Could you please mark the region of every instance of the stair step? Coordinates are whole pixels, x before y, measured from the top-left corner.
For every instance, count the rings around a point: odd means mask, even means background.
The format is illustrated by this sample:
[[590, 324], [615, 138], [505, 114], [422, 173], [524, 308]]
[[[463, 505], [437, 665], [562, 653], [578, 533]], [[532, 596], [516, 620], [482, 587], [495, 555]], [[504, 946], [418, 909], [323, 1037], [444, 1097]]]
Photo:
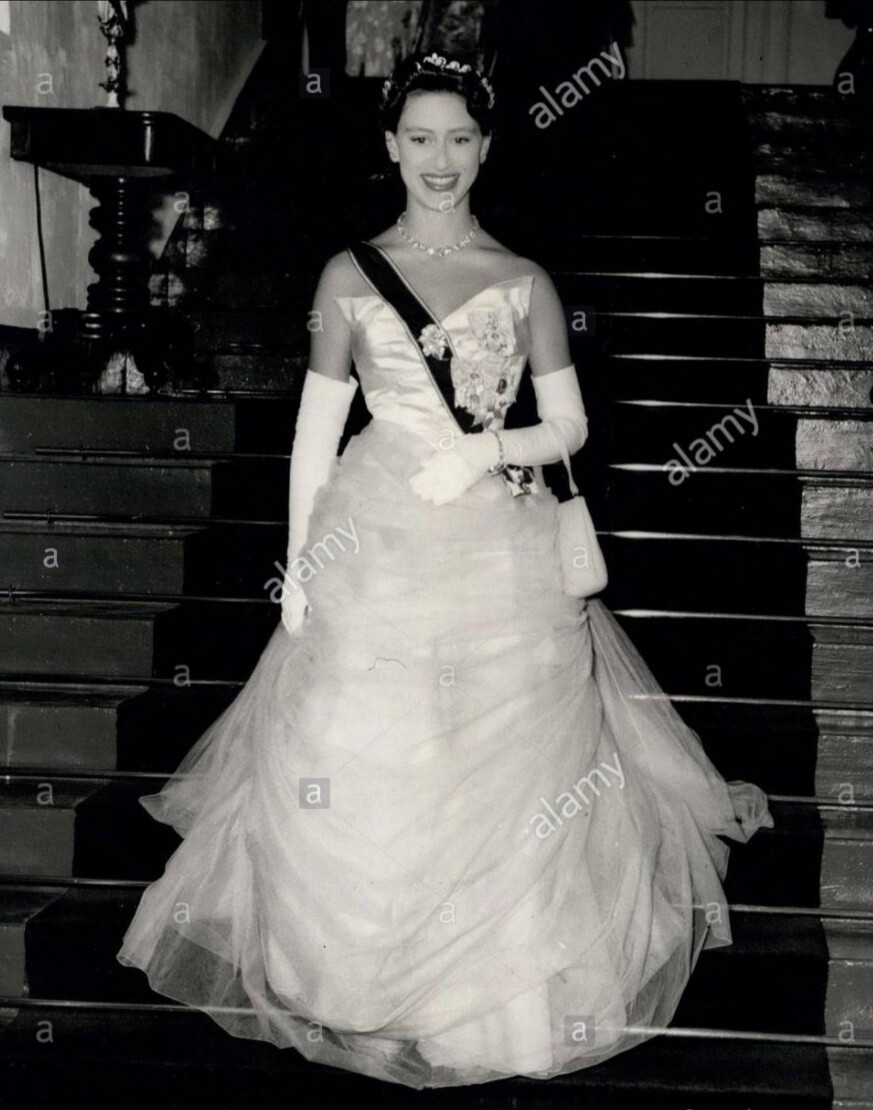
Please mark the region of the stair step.
[[827, 1050], [829, 1066], [834, 1092], [833, 1110], [873, 1110], [873, 1051], [849, 1047], [847, 1048], [831, 1048]]
[[830, 908], [869, 906], [873, 855], [873, 816], [870, 811], [836, 804], [832, 807], [774, 801], [770, 799], [776, 827], [761, 830], [746, 844], [731, 845], [731, 863], [725, 883], [725, 890], [730, 904], [807, 906], [826, 910]]
[[840, 486], [832, 484], [825, 485], [810, 481], [804, 484], [801, 517], [802, 535], [806, 538], [827, 538], [853, 540], [873, 540], [873, 498], [871, 489], [864, 484]]
[[[618, 534], [600, 537], [610, 571], [610, 605], [623, 609], [674, 609], [686, 611], [741, 613], [862, 617], [873, 620], [873, 550], [763, 541], [744, 537], [701, 537], [651, 533]], [[701, 567], [708, 568], [705, 576], [699, 573]]]
[[60, 521], [0, 523], [0, 563], [3, 569], [2, 585], [8, 589], [127, 595], [206, 595], [263, 598], [265, 582], [275, 573], [274, 560], [285, 561], [287, 540], [283, 528], [214, 527], [210, 529], [158, 524]]
[[821, 147], [838, 146], [841, 150], [855, 143], [863, 143], [871, 138], [870, 129], [862, 117], [836, 111], [824, 111], [818, 115], [808, 110], [792, 111], [764, 111], [753, 111], [748, 118], [750, 134], [760, 141], [793, 146], [803, 141]]
[[660, 274], [754, 275], [758, 273], [759, 245], [755, 239], [715, 242], [708, 237], [630, 236], [571, 236], [557, 245], [541, 244], [538, 257], [550, 272], [572, 269], [584, 269], [587, 273]]
[[206, 353], [200, 356], [198, 360], [202, 365], [208, 366], [215, 376], [216, 388], [228, 390], [275, 391], [286, 392], [290, 395], [299, 395], [309, 360], [307, 343], [294, 351], [279, 353], [264, 351], [251, 352], [244, 350], [236, 352], [228, 350]]
[[133, 458], [110, 456], [83, 457], [0, 457], [0, 499], [6, 511], [29, 511], [62, 514], [118, 514], [143, 517], [205, 519], [211, 515], [252, 519], [277, 519], [287, 510], [287, 460], [276, 458], [239, 458], [229, 461]]
[[[132, 1099], [132, 1105], [159, 1105], [175, 1110], [191, 1105], [191, 1091], [196, 1090], [200, 1106], [245, 1102], [272, 1110], [286, 1105], [289, 1084], [304, 1102], [360, 1100], [361, 1080], [359, 1075], [307, 1063], [295, 1052], [230, 1036], [201, 1012], [113, 1011], [111, 1021], [103, 1010], [67, 1010], [42, 1006], [20, 1008], [0, 1032], [4, 1057], [13, 1062], [9, 1090], [28, 1106], [67, 1106], [74, 1110], [93, 1105], [97, 1095]], [[549, 1100], [581, 1102], [592, 1110], [670, 1110], [692, 1106], [699, 1110], [736, 1110], [740, 1106], [766, 1110], [790, 1105], [793, 1110], [830, 1110], [832, 1093], [826, 1055], [818, 1045], [724, 1039], [704, 1034], [698, 1037], [660, 1036], [601, 1065], [549, 1080]], [[429, 1108], [444, 1107], [459, 1110], [496, 1110], [511, 1103], [518, 1110], [541, 1110], [544, 1096], [542, 1081], [515, 1079], [499, 1083], [416, 1093], [416, 1102]], [[410, 1105], [409, 1089], [381, 1082], [377, 1093], [384, 1110], [400, 1110]], [[48, 1021], [53, 1032], [52, 1069], [47, 1069], [39, 1034]]]
[[766, 278], [811, 277], [868, 281], [873, 273], [873, 243], [811, 241], [801, 242], [767, 242], [760, 245], [760, 274]]
[[762, 282], [759, 278], [748, 276], [702, 276], [593, 273], [582, 272], [578, 270], [552, 274], [570, 323], [576, 306], [596, 314], [604, 312], [667, 312], [681, 315], [690, 313], [711, 316], [755, 316], [761, 313]]
[[873, 539], [873, 482], [858, 474], [830, 475], [794, 474], [788, 471], [729, 468], [721, 464], [721, 458], [691, 472], [680, 457], [676, 458], [682, 470], [662, 464], [629, 463], [611, 464], [607, 491], [597, 488], [585, 489], [596, 527], [614, 531], [686, 532], [689, 520], [698, 534], [733, 535], [819, 539], [839, 541]]
[[[829, 963], [840, 964], [846, 957], [830, 955], [821, 924], [818, 918], [731, 912], [733, 945], [703, 952], [673, 1024], [690, 1028], [724, 1029], [809, 1035], [821, 1034]], [[142, 892], [138, 889], [111, 887], [72, 888], [34, 914], [19, 915], [18, 935], [14, 937], [14, 951], [20, 951], [20, 933], [24, 933], [27, 983], [21, 982], [13, 997], [27, 989], [33, 998], [66, 998], [76, 1001], [141, 1003], [161, 1001], [149, 988], [140, 970], [121, 967], [114, 958]], [[760, 995], [766, 983], [767, 1007], [748, 1007], [748, 997]], [[14, 888], [0, 888], [0, 907], [5, 906], [10, 889], [14, 900], [21, 897]], [[865, 1000], [856, 993], [849, 993], [846, 1000], [860, 1009]], [[727, 990], [731, 982], [745, 986], [745, 991]], [[843, 934], [848, 936], [852, 923], [842, 923]]]
[[665, 400], [685, 401], [704, 397], [712, 403], [743, 404], [750, 397], [754, 405], [767, 402], [767, 385], [770, 362], [758, 359], [738, 360], [688, 356], [606, 354], [597, 352], [580, 369], [580, 381], [586, 404], [595, 396], [605, 395], [608, 401], [637, 399], [641, 397]]
[[755, 203], [762, 206], [778, 206], [782, 205], [801, 207], [845, 208], [849, 209], [873, 207], [873, 187], [864, 175], [852, 176], [843, 175], [835, 180], [834, 175], [826, 172], [813, 172], [802, 174], [788, 172], [780, 174], [759, 174], [756, 179], [755, 192]]
[[121, 686], [108, 684], [30, 683], [22, 689], [10, 689], [7, 682], [0, 686], [0, 766], [62, 770], [158, 772], [169, 774], [207, 727], [218, 717], [237, 693], [236, 684]]
[[682, 449], [695, 465], [705, 465], [715, 459], [739, 467], [770, 467], [787, 469], [796, 464], [800, 470], [873, 472], [873, 413], [833, 410], [808, 416], [785, 406], [754, 405], [748, 396], [743, 405], [693, 404], [642, 399], [616, 403], [610, 415], [610, 431], [617, 445], [631, 444], [639, 461], [664, 462], [669, 458], [681, 458]]
[[584, 364], [581, 382], [586, 403], [602, 396], [609, 402], [648, 399], [687, 403], [695, 401], [728, 405], [782, 405], [799, 408], [809, 407], [859, 409], [873, 408], [873, 370], [865, 363], [807, 359], [799, 360], [741, 359], [654, 355], [596, 354]]
[[583, 331], [577, 324], [570, 334], [571, 344], [587, 343], [593, 335], [607, 354], [656, 354], [758, 358], [764, 352], [766, 323], [762, 317], [708, 316], [602, 312], [586, 319], [587, 330]]
[[873, 243], [873, 210], [832, 209], [779, 206], [781, 207], [761, 207], [758, 211], [758, 233], [762, 240], [823, 241], [836, 240], [841, 242], [862, 243]]
[[93, 689], [76, 697], [72, 692], [50, 691], [33, 692], [0, 690], [0, 766], [77, 767], [110, 769], [115, 767], [119, 708], [126, 699], [145, 693], [147, 688], [141, 687], [120, 687], [113, 690]]
[[844, 408], [873, 408], [873, 367], [862, 365], [855, 368], [830, 366], [826, 363], [808, 368], [798, 364], [781, 364], [775, 361], [770, 370], [767, 391], [767, 403], [794, 406], [810, 406]]
[[296, 308], [278, 306], [274, 303], [266, 308], [234, 307], [192, 307], [186, 311], [186, 318], [194, 329], [196, 349], [201, 352], [222, 350], [229, 342], [260, 345], [269, 350], [282, 350], [288, 348], [295, 351], [308, 345], [311, 335], [306, 326], [309, 316]]
[[829, 170], [839, 176], [855, 174], [860, 168], [868, 168], [873, 162], [873, 151], [857, 144], [849, 151], [839, 137], [832, 143], [818, 142], [808, 145], [801, 139], [793, 140], [788, 137], [777, 136], [774, 140], [755, 142], [753, 153], [753, 165], [758, 172], [812, 172]]
[[873, 357], [873, 326], [865, 322], [858, 323], [848, 317], [842, 322], [827, 323], [767, 322], [764, 356], [770, 359], [817, 359], [845, 361], [870, 361]]
[[154, 661], [154, 628], [157, 617], [171, 609], [171, 605], [127, 603], [123, 606], [110, 603], [17, 602], [0, 608], [0, 669], [7, 674], [50, 674], [105, 675], [117, 678], [151, 675]]
[[99, 785], [82, 780], [35, 781], [29, 782], [17, 780], [3, 784], [0, 790], [0, 869], [5, 875], [42, 875], [61, 876], [73, 873], [76, 815], [79, 804], [100, 789]]
[[[0, 874], [17, 875], [40, 882], [61, 881], [67, 876], [128, 882], [157, 879], [180, 841], [172, 829], [153, 820], [138, 803], [140, 796], [157, 792], [162, 781], [150, 778], [100, 780], [94, 777], [75, 779], [39, 775], [14, 777], [0, 792], [0, 820], [5, 834], [0, 850]], [[775, 830], [761, 830], [749, 845], [731, 845], [738, 853], [728, 876], [730, 902], [769, 906], [864, 906], [870, 902], [873, 858], [873, 812], [847, 804], [772, 801]]]
[[0, 411], [0, 454], [11, 454], [58, 448], [76, 449], [90, 452], [123, 451], [174, 456], [181, 460], [190, 454], [201, 456], [234, 452], [291, 453], [295, 406], [289, 402], [239, 398], [231, 400], [170, 397], [64, 397], [5, 393]]
[[766, 112], [783, 114], [788, 116], [805, 115], [821, 119], [854, 118], [856, 114], [854, 98], [841, 95], [830, 86], [818, 86], [802, 84], [786, 85], [774, 85], [744, 84], [741, 89], [742, 102], [748, 114]]
[[780, 280], [765, 282], [763, 293], [763, 311], [766, 316], [783, 316], [834, 317], [848, 320], [852, 317], [873, 317], [873, 288], [867, 284], [853, 284], [836, 280], [810, 282]]
[[[63, 896], [64, 888], [50, 887], [11, 888], [7, 887], [0, 890], [0, 990], [4, 996], [20, 996], [26, 991], [26, 971], [25, 930], [27, 922], [54, 901]], [[0, 1016], [0, 1038], [5, 1023]]]
[[820, 711], [816, 714], [819, 733], [814, 789], [817, 795], [851, 801], [873, 799], [873, 711], [854, 710], [841, 712]]
[[828, 977], [826, 1009], [826, 1026], [830, 1032], [857, 1040], [870, 1040], [873, 1036], [873, 922], [848, 921], [837, 919], [824, 921], [824, 931], [832, 963]]
[[706, 615], [653, 610], [615, 610], [664, 690], [695, 696], [717, 693], [735, 697], [822, 701], [873, 706], [873, 690], [869, 682], [873, 669], [873, 625], [869, 622], [823, 623], [822, 618], [807, 621], [756, 616]]
[[807, 570], [807, 586], [806, 609], [808, 613], [816, 615], [859, 617], [873, 619], [873, 553], [870, 549], [844, 548], [825, 552], [815, 549], [809, 552]]
[[6, 675], [104, 677], [136, 681], [153, 675], [184, 685], [192, 678], [247, 679], [277, 622], [278, 607], [270, 603], [243, 602], [230, 605], [220, 602], [187, 602], [180, 604], [47, 599], [36, 601], [18, 601], [0, 607], [0, 671]]

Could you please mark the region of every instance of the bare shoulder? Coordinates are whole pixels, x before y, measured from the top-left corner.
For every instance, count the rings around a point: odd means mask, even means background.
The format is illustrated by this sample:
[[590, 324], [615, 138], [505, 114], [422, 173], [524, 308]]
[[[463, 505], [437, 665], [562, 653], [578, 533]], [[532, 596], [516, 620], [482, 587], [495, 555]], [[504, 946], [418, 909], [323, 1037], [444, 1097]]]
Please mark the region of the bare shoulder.
[[330, 257], [323, 268], [319, 279], [318, 296], [334, 297], [351, 296], [360, 291], [361, 277], [348, 252], [344, 250]]
[[550, 289], [554, 289], [551, 277], [546, 269], [528, 257], [515, 253], [488, 233], [483, 236], [482, 248], [492, 254], [492, 267], [498, 278], [502, 277], [511, 278], [532, 275], [538, 280], [534, 283]]
[[532, 307], [541, 306], [547, 306], [554, 307], [560, 304], [560, 298], [551, 275], [547, 269], [530, 258], [516, 256], [517, 269], [514, 271], [519, 275], [531, 275], [534, 279], [532, 286]]

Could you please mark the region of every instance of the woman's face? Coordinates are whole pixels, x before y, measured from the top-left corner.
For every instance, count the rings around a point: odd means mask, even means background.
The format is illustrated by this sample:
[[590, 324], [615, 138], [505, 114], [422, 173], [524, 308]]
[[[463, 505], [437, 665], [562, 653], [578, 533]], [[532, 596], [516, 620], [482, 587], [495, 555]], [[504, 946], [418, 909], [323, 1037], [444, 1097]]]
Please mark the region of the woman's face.
[[463, 96], [448, 92], [412, 92], [406, 99], [395, 133], [385, 132], [390, 157], [399, 163], [401, 176], [408, 190], [423, 207], [441, 211], [450, 211], [458, 206], [467, 195], [478, 174], [479, 165], [485, 160], [491, 137], [483, 137], [478, 124], [469, 114]]

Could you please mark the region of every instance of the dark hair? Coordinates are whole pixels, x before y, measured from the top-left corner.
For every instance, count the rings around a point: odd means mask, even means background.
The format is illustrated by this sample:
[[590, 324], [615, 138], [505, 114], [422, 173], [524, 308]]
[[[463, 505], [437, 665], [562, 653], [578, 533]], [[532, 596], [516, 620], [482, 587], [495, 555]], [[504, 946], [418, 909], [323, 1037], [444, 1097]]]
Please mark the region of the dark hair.
[[[490, 84], [480, 71], [459, 56], [412, 54], [401, 61], [383, 87], [383, 97], [379, 112], [379, 129], [396, 132], [408, 94], [415, 92], [448, 92], [457, 94], [464, 99], [469, 114], [478, 124], [483, 135], [491, 134], [492, 128], [494, 94]], [[436, 56], [442, 58], [442, 64], [432, 61]], [[462, 65], [468, 67], [465, 72], [461, 72]]]

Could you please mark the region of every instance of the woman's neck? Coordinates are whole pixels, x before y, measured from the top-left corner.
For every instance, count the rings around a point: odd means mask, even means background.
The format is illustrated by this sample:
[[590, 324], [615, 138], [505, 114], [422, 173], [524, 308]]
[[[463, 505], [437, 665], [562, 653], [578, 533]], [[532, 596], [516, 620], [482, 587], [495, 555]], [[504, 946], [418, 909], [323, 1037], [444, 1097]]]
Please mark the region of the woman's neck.
[[412, 237], [428, 245], [439, 246], [447, 246], [459, 241], [471, 230], [473, 223], [469, 208], [469, 200], [466, 195], [459, 206], [445, 211], [434, 210], [421, 205], [409, 197], [404, 223], [407, 230]]

